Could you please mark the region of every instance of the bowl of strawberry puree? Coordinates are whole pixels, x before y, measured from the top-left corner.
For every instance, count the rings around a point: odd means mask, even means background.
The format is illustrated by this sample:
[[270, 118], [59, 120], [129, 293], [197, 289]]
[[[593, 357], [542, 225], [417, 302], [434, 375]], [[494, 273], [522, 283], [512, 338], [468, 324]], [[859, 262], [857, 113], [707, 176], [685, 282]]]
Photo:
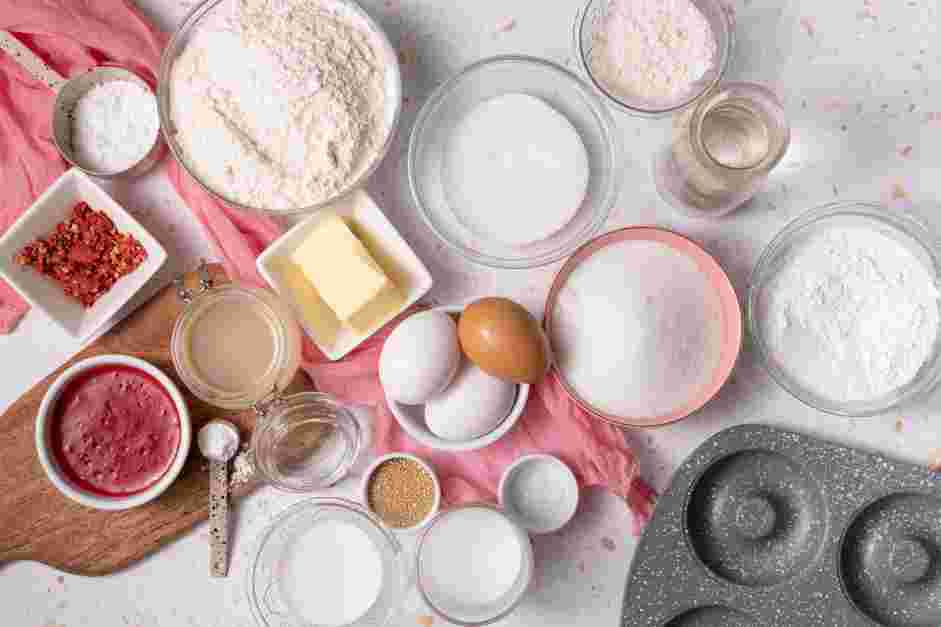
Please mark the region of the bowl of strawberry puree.
[[50, 386], [39, 408], [35, 432], [39, 460], [50, 480], [61, 493], [82, 505], [103, 510], [121, 510], [144, 504], [156, 498], [168, 488], [181, 472], [190, 448], [192, 433], [189, 413], [179, 389], [160, 369], [141, 359], [119, 355], [104, 355], [83, 360], [66, 369]]

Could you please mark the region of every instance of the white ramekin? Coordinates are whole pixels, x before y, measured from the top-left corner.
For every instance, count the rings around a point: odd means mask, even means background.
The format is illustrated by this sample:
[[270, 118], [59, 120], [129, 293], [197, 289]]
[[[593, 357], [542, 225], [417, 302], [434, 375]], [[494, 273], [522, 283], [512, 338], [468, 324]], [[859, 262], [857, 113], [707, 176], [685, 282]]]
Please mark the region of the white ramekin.
[[[122, 355], [101, 355], [79, 361], [61, 373], [48, 389], [37, 412], [35, 438], [39, 461], [50, 481], [65, 496], [85, 506], [101, 510], [125, 510], [150, 502], [164, 492], [179, 475], [187, 459], [192, 439], [192, 426], [187, 406], [178, 388], [160, 369], [141, 359]], [[48, 428], [61, 392], [75, 377], [93, 368], [103, 366], [124, 366], [140, 370], [152, 377], [162, 385], [172, 399], [177, 410], [180, 424], [180, 442], [174, 460], [164, 475], [153, 485], [142, 492], [122, 497], [112, 497], [93, 494], [76, 486], [60, 469], [49, 444]]]

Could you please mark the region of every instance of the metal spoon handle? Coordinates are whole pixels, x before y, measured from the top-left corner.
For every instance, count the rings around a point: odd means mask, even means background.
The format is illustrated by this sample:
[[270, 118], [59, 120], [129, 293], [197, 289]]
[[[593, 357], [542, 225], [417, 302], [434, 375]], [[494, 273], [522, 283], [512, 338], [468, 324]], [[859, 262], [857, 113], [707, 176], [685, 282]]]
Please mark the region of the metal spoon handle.
[[0, 49], [7, 54], [37, 80], [47, 85], [58, 93], [67, 80], [51, 68], [37, 55], [9, 32], [0, 30]]
[[226, 577], [228, 569], [228, 462], [220, 462], [210, 461], [210, 496], [209, 511], [210, 533], [210, 574], [214, 577]]

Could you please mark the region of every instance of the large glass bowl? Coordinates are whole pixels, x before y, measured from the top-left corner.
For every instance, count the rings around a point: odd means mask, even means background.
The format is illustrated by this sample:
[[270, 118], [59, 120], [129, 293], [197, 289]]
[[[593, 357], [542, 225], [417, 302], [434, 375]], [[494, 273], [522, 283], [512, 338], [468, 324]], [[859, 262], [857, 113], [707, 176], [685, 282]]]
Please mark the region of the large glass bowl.
[[716, 40], [717, 48], [715, 62], [702, 78], [693, 85], [691, 90], [676, 102], [661, 104], [646, 102], [640, 99], [629, 99], [615, 95], [593, 74], [590, 63], [594, 34], [601, 24], [611, 0], [588, 0], [584, 8], [577, 14], [574, 25], [574, 45], [576, 56], [584, 73], [588, 76], [593, 85], [614, 107], [623, 112], [642, 117], [660, 117], [672, 114], [690, 105], [717, 85], [726, 73], [734, 45], [734, 25], [728, 10], [720, 0], [692, 0], [693, 4], [698, 8], [709, 23]]
[[176, 138], [178, 132], [173, 121], [171, 106], [171, 77], [174, 64], [199, 28], [208, 22], [221, 20], [237, 11], [238, 0], [205, 0], [195, 6], [185, 18], [168, 43], [162, 55], [158, 76], [157, 96], [162, 132], [174, 158], [193, 179], [208, 193], [228, 205], [252, 212], [275, 216], [282, 216], [312, 213], [337, 199], [362, 186], [378, 167], [389, 149], [398, 127], [402, 105], [402, 90], [400, 69], [396, 52], [384, 31], [354, 0], [330, 0], [347, 7], [367, 24], [373, 36], [372, 41], [380, 46], [380, 52], [386, 61], [385, 84], [385, 119], [386, 135], [381, 146], [370, 162], [362, 164], [358, 173], [352, 177], [345, 187], [319, 204], [301, 208], [277, 209], [244, 205], [227, 198], [223, 193], [210, 186], [188, 166], [183, 156], [183, 150]]
[[[303, 571], [296, 572], [298, 554], [305, 548], [305, 538], [317, 525], [328, 522], [349, 524], [362, 531], [373, 543], [382, 565], [381, 580], [378, 596], [366, 612], [351, 623], [346, 623], [347, 627], [382, 627], [390, 624], [397, 616], [407, 589], [408, 567], [402, 547], [390, 531], [383, 526], [380, 520], [359, 504], [344, 499], [328, 498], [312, 498], [293, 505], [276, 518], [263, 533], [257, 545], [257, 552], [247, 573], [247, 589], [250, 608], [258, 627], [308, 627], [313, 624], [304, 610], [317, 601], [316, 596], [324, 593], [311, 583], [294, 579], [303, 576]], [[335, 572], [345, 565], [334, 563], [317, 563], [317, 556], [311, 556], [312, 562], [305, 566]]]
[[[567, 256], [598, 232], [607, 219], [618, 194], [621, 174], [621, 149], [618, 132], [610, 114], [591, 87], [565, 68], [546, 60], [523, 56], [498, 56], [472, 64], [438, 87], [419, 112], [410, 139], [408, 159], [408, 177], [414, 199], [425, 222], [443, 242], [472, 262], [491, 267], [519, 269], [546, 265]], [[559, 231], [546, 239], [528, 245], [516, 246], [480, 237], [463, 225], [451, 207], [443, 181], [444, 150], [458, 122], [469, 112], [486, 100], [511, 93], [524, 93], [541, 99], [567, 118], [576, 128], [588, 153], [590, 173], [587, 194], [573, 219]], [[519, 207], [520, 211], [537, 208]]]
[[767, 371], [778, 384], [804, 404], [827, 413], [850, 417], [861, 417], [881, 414], [904, 403], [915, 399], [929, 390], [936, 384], [941, 374], [941, 332], [936, 338], [931, 354], [912, 380], [883, 397], [869, 401], [848, 403], [822, 396], [810, 389], [776, 359], [765, 339], [765, 317], [763, 313], [763, 290], [776, 276], [790, 252], [818, 234], [834, 227], [864, 227], [876, 230], [906, 247], [918, 259], [924, 263], [927, 270], [937, 281], [941, 273], [941, 256], [937, 238], [917, 217], [875, 203], [847, 202], [829, 204], [809, 211], [785, 227], [766, 248], [750, 277], [747, 300], [747, 324], [752, 340]]

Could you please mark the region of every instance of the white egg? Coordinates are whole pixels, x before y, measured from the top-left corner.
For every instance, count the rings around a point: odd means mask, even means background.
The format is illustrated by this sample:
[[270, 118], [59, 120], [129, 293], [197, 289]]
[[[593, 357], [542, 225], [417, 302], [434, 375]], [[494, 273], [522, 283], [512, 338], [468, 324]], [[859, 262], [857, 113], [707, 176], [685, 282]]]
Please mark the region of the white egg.
[[426, 311], [411, 316], [399, 324], [386, 340], [381, 353], [379, 363], [380, 380], [388, 397], [403, 404], [415, 405], [423, 403], [444, 390], [452, 380], [461, 362], [456, 323], [448, 314], [440, 311]]
[[440, 438], [455, 441], [464, 441], [476, 438], [491, 432], [508, 416], [515, 400], [517, 389], [516, 385], [488, 374], [469, 361], [465, 361], [453, 382], [439, 395], [426, 402], [425, 409], [425, 420], [430, 431]]

